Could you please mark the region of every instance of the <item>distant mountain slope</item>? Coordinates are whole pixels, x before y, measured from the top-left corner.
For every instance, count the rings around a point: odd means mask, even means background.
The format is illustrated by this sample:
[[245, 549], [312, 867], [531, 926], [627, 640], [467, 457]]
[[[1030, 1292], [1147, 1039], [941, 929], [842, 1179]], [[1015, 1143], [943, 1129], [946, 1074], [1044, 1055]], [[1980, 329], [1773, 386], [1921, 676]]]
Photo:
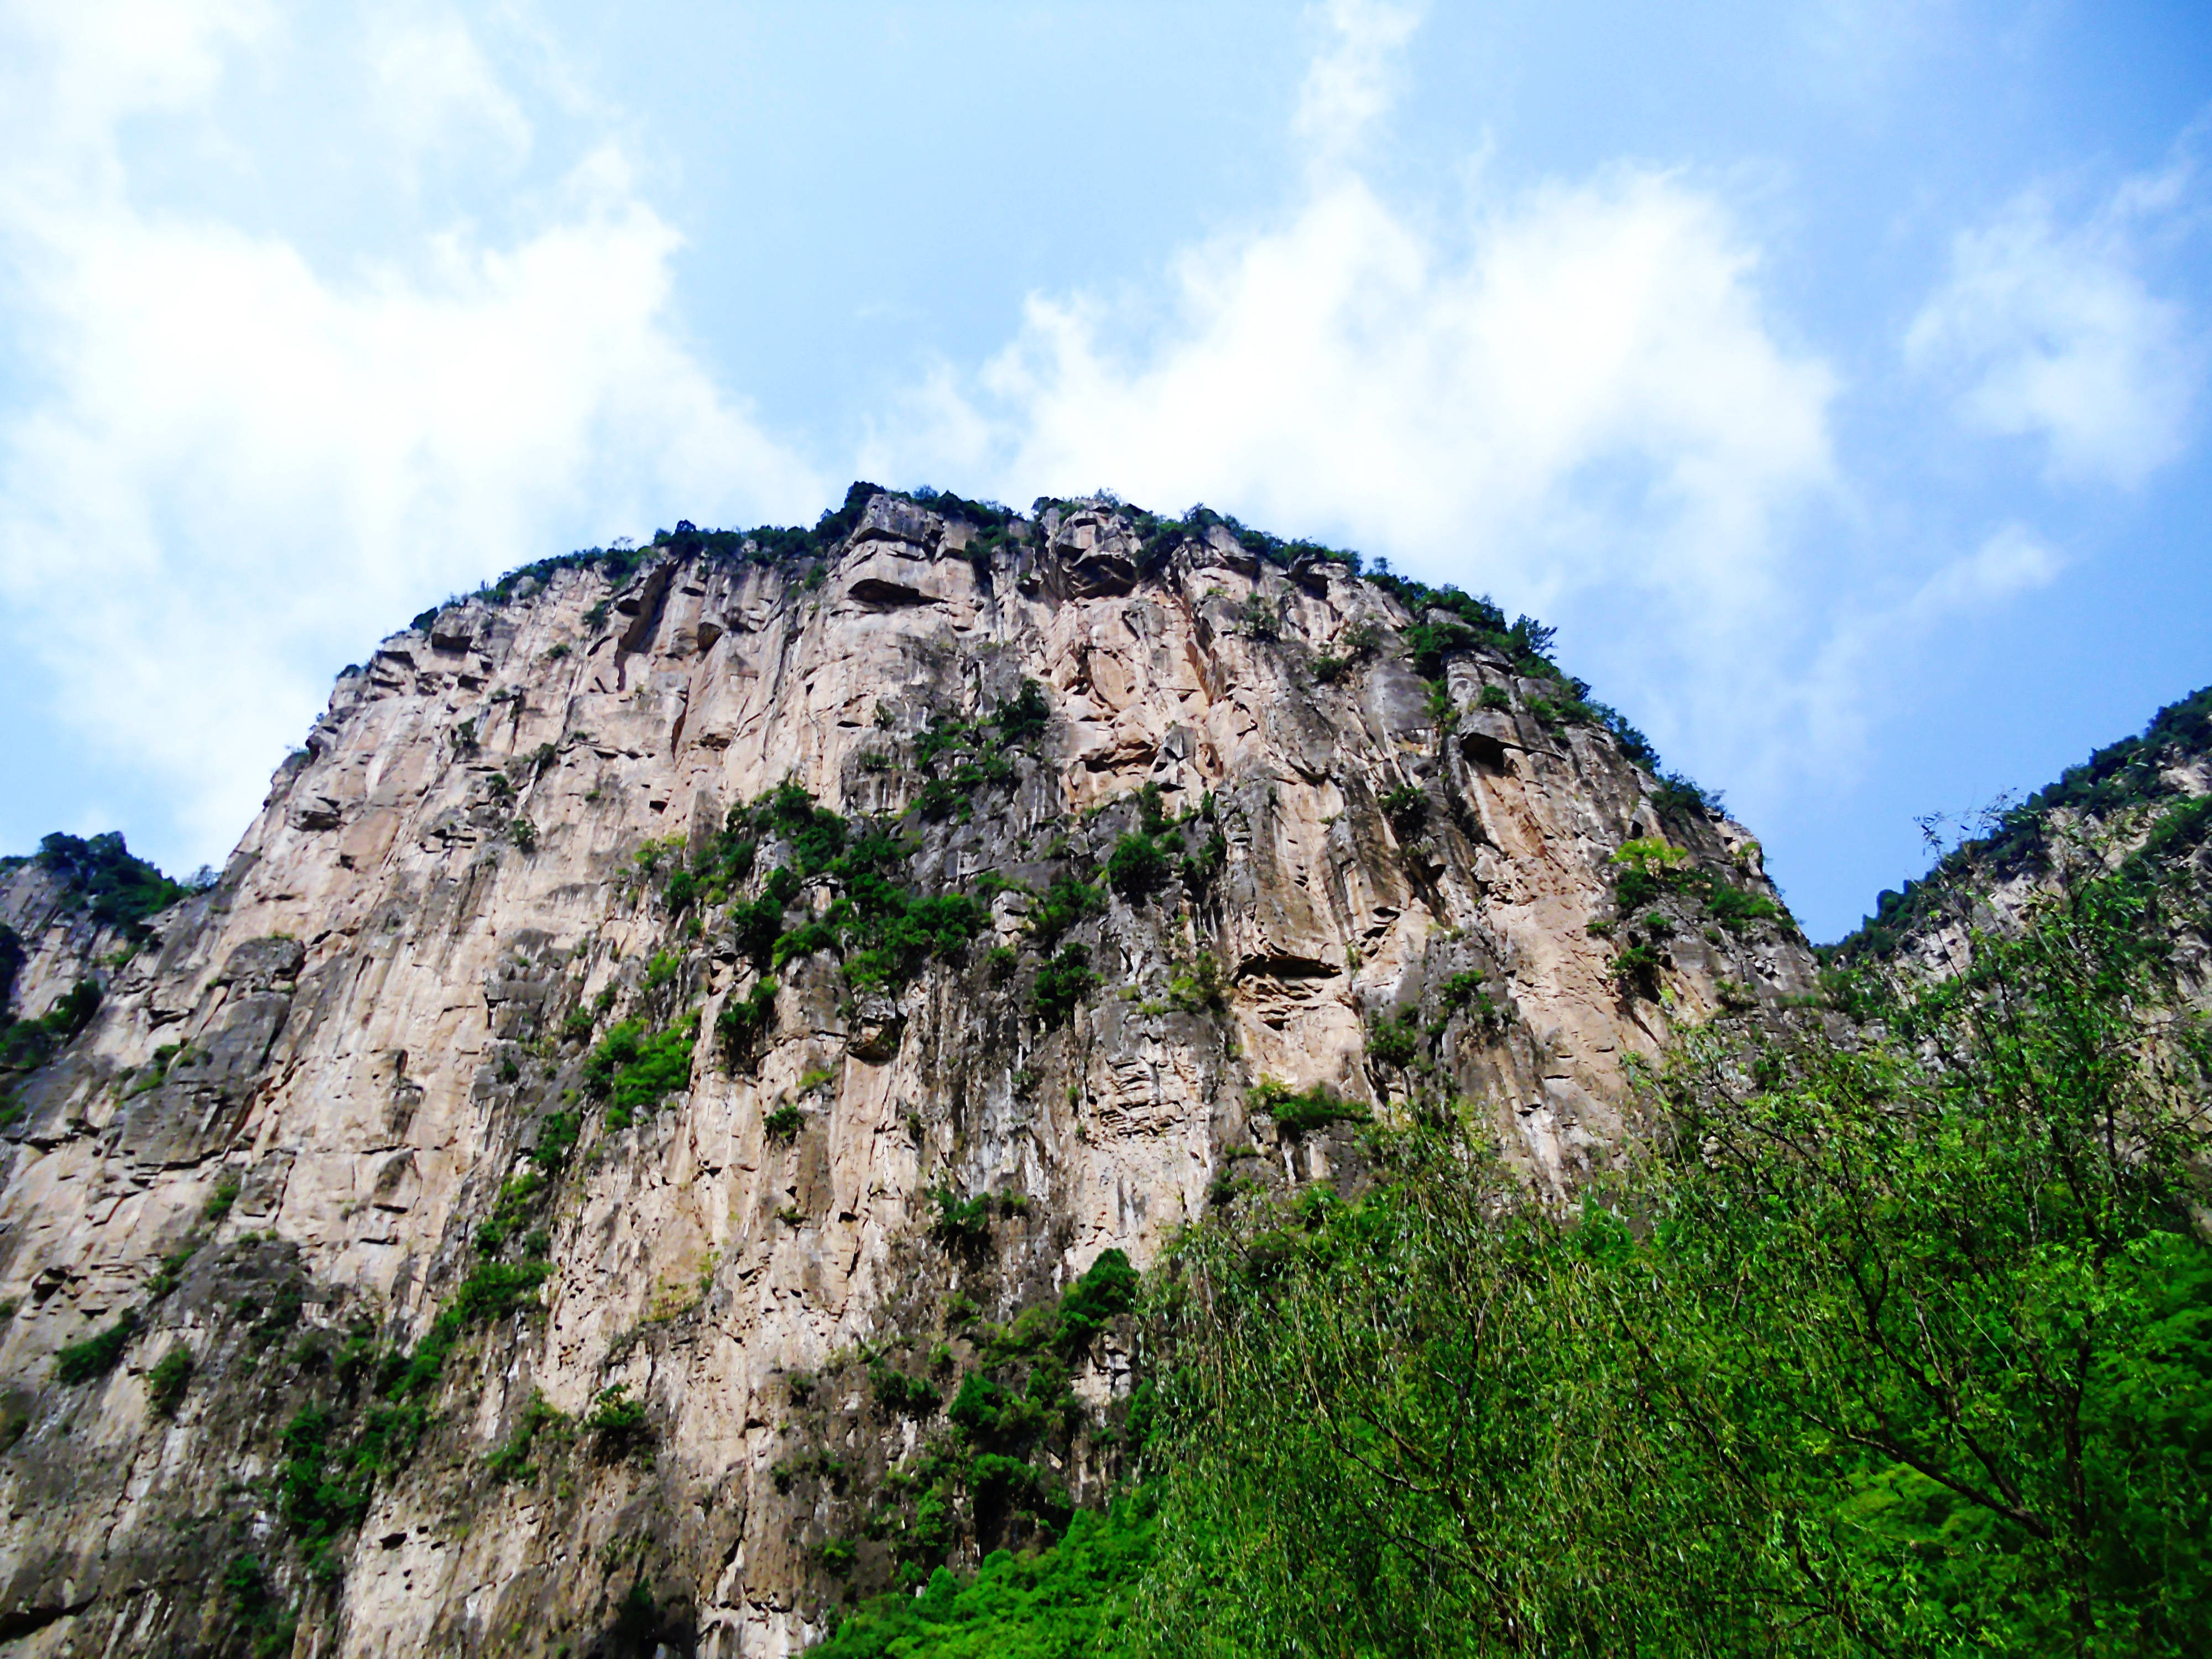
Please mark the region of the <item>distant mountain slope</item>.
[[[0, 859], [0, 1097], [11, 1078], [40, 1064], [83, 1026], [101, 998], [108, 972], [151, 937], [148, 921], [191, 890], [129, 851], [119, 832], [84, 838], [58, 832], [46, 836], [33, 856]], [[9, 1121], [0, 1103], [0, 1124]]]
[[1879, 895], [1874, 914], [1827, 952], [1841, 963], [1861, 963], [1892, 957], [1931, 938], [1948, 923], [1978, 913], [1984, 920], [2008, 921], [2029, 896], [2074, 875], [2117, 868], [2132, 858], [2169, 863], [2198, 854], [2212, 825], [2212, 685], [2160, 709], [2142, 732], [2106, 746], [2026, 799], [1997, 813], [1985, 834], [1970, 838], [1944, 855], [1925, 878]]

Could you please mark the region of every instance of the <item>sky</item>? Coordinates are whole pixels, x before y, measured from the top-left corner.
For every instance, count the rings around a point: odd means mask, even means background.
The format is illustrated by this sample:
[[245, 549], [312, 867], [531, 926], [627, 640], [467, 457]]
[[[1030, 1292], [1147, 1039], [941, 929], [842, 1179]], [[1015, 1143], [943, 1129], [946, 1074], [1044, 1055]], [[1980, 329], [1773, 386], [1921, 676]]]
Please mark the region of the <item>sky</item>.
[[670, 526], [809, 522], [856, 477], [1008, 501], [1106, 489], [1161, 512], [1202, 502], [1281, 534], [1328, 539], [1557, 625], [1556, 654], [1761, 836], [1770, 869], [1814, 939], [1833, 938], [1928, 859], [1923, 830], [2031, 789], [2211, 678], [2212, 8], [2103, 0], [1774, 0], [1742, 3], [1049, 3], [582, 4], [429, 0], [0, 0], [0, 851], [112, 828], [173, 871], [222, 862], [343, 666], [424, 607], [528, 560]]

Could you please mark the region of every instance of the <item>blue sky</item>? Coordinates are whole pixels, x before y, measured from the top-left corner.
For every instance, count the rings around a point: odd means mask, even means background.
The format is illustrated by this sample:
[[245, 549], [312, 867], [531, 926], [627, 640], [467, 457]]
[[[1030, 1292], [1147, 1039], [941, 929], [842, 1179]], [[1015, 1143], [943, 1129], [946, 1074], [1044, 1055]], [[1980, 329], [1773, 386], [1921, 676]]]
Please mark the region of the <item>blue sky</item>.
[[2212, 337], [2212, 13], [2179, 5], [1813, 0], [1796, 4], [822, 4], [803, 7], [0, 0], [0, 847], [112, 827], [173, 869], [222, 859], [343, 665], [425, 605], [527, 559], [673, 524], [810, 520], [855, 475], [1017, 501], [1101, 488], [1168, 511], [1200, 500], [1276, 531], [1336, 540], [1558, 623], [1559, 656], [1753, 825], [1808, 931], [1832, 938], [1925, 858], [1916, 820], [2031, 787], [2212, 677], [2206, 381]]

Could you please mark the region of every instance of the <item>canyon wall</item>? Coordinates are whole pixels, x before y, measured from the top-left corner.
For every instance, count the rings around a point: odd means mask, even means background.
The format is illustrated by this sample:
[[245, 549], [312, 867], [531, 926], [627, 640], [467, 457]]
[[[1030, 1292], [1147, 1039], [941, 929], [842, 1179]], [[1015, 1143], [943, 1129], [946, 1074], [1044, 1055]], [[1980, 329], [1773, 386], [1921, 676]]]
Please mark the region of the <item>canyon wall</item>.
[[[1814, 966], [1739, 825], [1666, 793], [1601, 726], [1558, 714], [1562, 688], [1492, 644], [1460, 642], [1425, 684], [1402, 644], [1422, 617], [1338, 562], [1263, 562], [1218, 526], [1161, 548], [1109, 502], [1066, 504], [991, 537], [923, 503], [879, 495], [821, 559], [770, 562], [664, 550], [618, 574], [583, 562], [442, 610], [347, 673], [215, 886], [164, 913], [82, 1036], [14, 1089], [0, 1204], [0, 1632], [25, 1653], [795, 1652], [845, 1596], [1042, 1533], [1119, 1478], [1140, 1427], [1144, 1355], [1111, 1252], [1140, 1269], [1211, 1205], [1357, 1176], [1361, 1117], [1474, 1111], [1534, 1184], [1562, 1193], [1633, 1133], [1630, 1062], [1656, 1053], [1671, 1022], [1810, 992]], [[1711, 915], [1679, 883], [1619, 915], [1619, 849], [1659, 840], [1739, 902]]]

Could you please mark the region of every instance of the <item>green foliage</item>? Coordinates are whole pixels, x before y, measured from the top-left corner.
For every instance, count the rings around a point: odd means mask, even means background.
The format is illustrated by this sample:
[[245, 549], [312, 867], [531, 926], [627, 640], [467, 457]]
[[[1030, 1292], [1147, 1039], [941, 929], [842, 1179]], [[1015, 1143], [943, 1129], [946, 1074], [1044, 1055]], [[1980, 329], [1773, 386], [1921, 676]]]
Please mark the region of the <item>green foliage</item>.
[[1153, 1555], [1156, 1526], [1150, 1504], [1142, 1494], [1118, 1499], [1108, 1512], [1078, 1512], [1058, 1545], [1035, 1555], [1017, 1556], [1002, 1549], [986, 1557], [974, 1579], [963, 1583], [945, 1568], [937, 1569], [921, 1595], [901, 1592], [874, 1598], [847, 1614], [827, 1641], [811, 1651], [823, 1659], [1101, 1659], [1127, 1650], [1123, 1637], [1132, 1625], [1137, 1585]]
[[1033, 908], [1030, 920], [1030, 930], [1042, 943], [1048, 944], [1103, 908], [1103, 901], [1098, 888], [1072, 875], [1064, 874], [1055, 878]]
[[1413, 1066], [1419, 1055], [1422, 1033], [1413, 1010], [1408, 1008], [1392, 1014], [1377, 1015], [1370, 1024], [1367, 1044], [1368, 1055], [1381, 1063], [1401, 1070]]
[[796, 868], [804, 878], [829, 872], [846, 849], [849, 833], [845, 819], [833, 811], [816, 805], [810, 793], [795, 779], [787, 779], [755, 804], [750, 811], [750, 823], [761, 831], [788, 842], [797, 860]]
[[645, 1402], [630, 1399], [627, 1384], [618, 1382], [599, 1391], [590, 1411], [584, 1417], [581, 1426], [599, 1437], [602, 1446], [625, 1447], [639, 1443], [647, 1434], [648, 1415]]
[[1256, 592], [1247, 596], [1237, 610], [1237, 629], [1244, 637], [1258, 641], [1272, 642], [1279, 640], [1283, 618], [1281, 601], [1270, 602]]
[[489, 1262], [478, 1265], [464, 1281], [438, 1322], [441, 1327], [452, 1319], [462, 1328], [488, 1323], [537, 1304], [537, 1290], [552, 1273], [551, 1262], [542, 1260], [528, 1260], [514, 1263]]
[[1648, 995], [1656, 994], [1656, 975], [1663, 964], [1656, 945], [1648, 942], [1639, 942], [1626, 948], [1617, 954], [1612, 965], [1613, 978], [1622, 991], [1631, 993], [1640, 991]]
[[930, 1227], [931, 1235], [951, 1249], [970, 1249], [988, 1240], [992, 1202], [989, 1193], [978, 1193], [963, 1200], [948, 1188], [936, 1187], [927, 1194], [937, 1211]]
[[120, 1359], [140, 1323], [137, 1310], [126, 1310], [105, 1328], [92, 1336], [59, 1348], [55, 1356], [54, 1372], [57, 1382], [72, 1386], [106, 1374]]
[[80, 980], [41, 1017], [9, 1022], [0, 1015], [0, 1070], [22, 1070], [40, 1066], [88, 1025], [103, 997], [97, 981]]
[[877, 1401], [890, 1411], [903, 1416], [927, 1419], [934, 1414], [942, 1400], [939, 1389], [926, 1381], [879, 1361], [870, 1367], [871, 1386]]
[[[764, 967], [773, 960], [774, 948], [783, 933], [782, 922], [788, 899], [772, 881], [767, 889], [751, 902], [733, 906], [731, 914], [732, 930], [737, 947], [757, 966]], [[782, 875], [789, 872], [779, 870], [776, 874]]]
[[1782, 913], [1779, 906], [1765, 896], [1750, 893], [1723, 880], [1714, 879], [1706, 891], [1705, 902], [1710, 913], [1724, 926], [1737, 932], [1753, 922], [1778, 918]]
[[1443, 679], [1447, 656], [1475, 646], [1480, 637], [1475, 630], [1456, 623], [1431, 623], [1419, 621], [1401, 630], [1400, 640], [1414, 672], [1425, 681]]
[[1281, 1133], [1294, 1136], [1340, 1121], [1365, 1122], [1371, 1116], [1366, 1107], [1344, 1100], [1325, 1085], [1317, 1085], [1304, 1091], [1293, 1091], [1286, 1085], [1271, 1078], [1263, 1078], [1246, 1092], [1247, 1107], [1270, 1115]]
[[[748, 821], [793, 842], [799, 866], [773, 871], [758, 898], [732, 911], [738, 942], [757, 963], [780, 969], [810, 954], [841, 951], [847, 981], [855, 988], [897, 989], [933, 959], [950, 957], [963, 948], [988, 923], [988, 908], [975, 898], [962, 894], [917, 895], [900, 882], [910, 848], [885, 831], [864, 826], [857, 834], [837, 815], [815, 807], [804, 787], [789, 781], [750, 809]], [[787, 931], [781, 927], [784, 912], [798, 894], [802, 878], [823, 875], [835, 878], [843, 891], [823, 915]]]
[[1227, 992], [1217, 959], [1210, 954], [1201, 954], [1189, 963], [1177, 963], [1171, 970], [1168, 988], [1169, 1002], [1183, 1012], [1194, 1014], [1224, 1008]]
[[1159, 842], [1148, 834], [1134, 831], [1120, 836], [1106, 864], [1109, 884], [1126, 897], [1139, 902], [1167, 884], [1170, 872], [1170, 860]]
[[1439, 988], [1440, 1019], [1431, 1028], [1431, 1034], [1440, 1034], [1453, 1016], [1464, 1010], [1471, 1010], [1475, 1022], [1487, 1029], [1501, 1022], [1503, 1015], [1483, 988], [1485, 976], [1478, 971], [1468, 970], [1449, 975]]
[[980, 1370], [966, 1375], [946, 1412], [949, 1419], [968, 1440], [974, 1443], [988, 1443], [1033, 1431], [1036, 1424], [1024, 1396]]
[[1035, 681], [1024, 678], [1019, 694], [1013, 699], [1000, 702], [993, 718], [1001, 740], [1006, 744], [1018, 746], [1034, 742], [1044, 735], [1052, 710], [1042, 687]]
[[[1717, 921], [1735, 933], [1757, 922], [1782, 917], [1785, 912], [1771, 898], [1741, 889], [1719, 874], [1692, 863], [1686, 853], [1655, 836], [1628, 841], [1613, 855], [1612, 863], [1621, 867], [1614, 884], [1614, 900], [1623, 918], [1669, 893], [1680, 893], [1704, 905]], [[1666, 931], [1663, 916], [1646, 919], [1658, 931]]]
[[194, 1367], [189, 1350], [180, 1345], [172, 1348], [146, 1372], [146, 1384], [149, 1407], [160, 1417], [173, 1419], [185, 1395]]
[[[914, 762], [927, 780], [915, 804], [921, 817], [936, 821], [957, 811], [963, 821], [971, 811], [970, 798], [978, 787], [1012, 782], [1016, 772], [1007, 752], [1042, 735], [1049, 710], [1041, 687], [1025, 680], [1022, 694], [1012, 702], [1001, 703], [994, 718], [965, 721], [939, 714], [914, 741]], [[987, 729], [994, 720], [1000, 728], [995, 739]]]
[[1419, 832], [1425, 818], [1428, 803], [1424, 793], [1416, 784], [1399, 784], [1383, 793], [1380, 801], [1381, 809], [1395, 833], [1403, 840]]
[[635, 1018], [616, 1024], [586, 1059], [583, 1071], [584, 1087], [593, 1097], [609, 1102], [607, 1118], [610, 1128], [627, 1127], [637, 1112], [655, 1109], [668, 1094], [689, 1088], [699, 1018], [696, 1012], [659, 1032], [649, 1032], [642, 1020]]
[[98, 921], [144, 938], [146, 920], [187, 896], [191, 890], [164, 875], [155, 866], [129, 854], [124, 836], [115, 831], [85, 838], [57, 832], [42, 837], [34, 861], [67, 884], [76, 904], [89, 910]]
[[1200, 844], [1185, 855], [1181, 861], [1181, 873], [1187, 885], [1201, 896], [1209, 890], [1214, 878], [1219, 874], [1226, 861], [1227, 841], [1218, 829], [1208, 834]]
[[185, 1269], [197, 1253], [203, 1238], [196, 1229], [186, 1243], [165, 1256], [156, 1272], [149, 1278], [147, 1287], [147, 1296], [149, 1302], [161, 1300], [173, 1291], [181, 1281]]
[[786, 1103], [767, 1114], [763, 1121], [764, 1132], [771, 1141], [786, 1144], [794, 1139], [804, 1123], [804, 1113], [796, 1104]]
[[548, 1115], [539, 1124], [535, 1143], [526, 1156], [543, 1176], [551, 1177], [565, 1168], [580, 1133], [580, 1118], [577, 1114], [557, 1111]]
[[1513, 706], [1510, 694], [1502, 686], [1486, 684], [1482, 688], [1477, 701], [1477, 708], [1490, 711], [1510, 711]]
[[863, 877], [853, 882], [850, 898], [832, 908], [830, 918], [840, 928], [848, 950], [845, 966], [848, 981], [856, 988], [875, 988], [895, 991], [930, 960], [954, 956], [988, 924], [988, 908], [975, 898], [954, 893], [918, 897], [879, 878]]
[[1048, 1027], [1063, 1024], [1078, 1003], [1102, 981], [1090, 965], [1089, 951], [1081, 945], [1067, 945], [1038, 969], [1032, 993], [1032, 1006]]
[[125, 1098], [134, 1097], [160, 1086], [166, 1079], [170, 1066], [181, 1062], [190, 1064], [191, 1052], [187, 1044], [169, 1043], [157, 1046], [149, 1061], [137, 1071], [125, 1093]]
[[775, 979], [762, 975], [744, 998], [730, 997], [716, 1018], [715, 1030], [727, 1066], [734, 1072], [751, 1056], [761, 1038], [774, 1023], [778, 985]]
[[540, 1390], [533, 1389], [507, 1439], [485, 1457], [487, 1472], [498, 1482], [526, 1482], [535, 1478], [538, 1469], [531, 1456], [541, 1437], [553, 1441], [569, 1432], [569, 1419], [549, 1403]]
[[241, 1190], [240, 1180], [235, 1176], [226, 1176], [219, 1182], [203, 1210], [204, 1219], [211, 1224], [220, 1223], [228, 1214]]
[[234, 1625], [252, 1659], [277, 1659], [293, 1650], [297, 1617], [275, 1598], [260, 1563], [255, 1557], [236, 1557], [225, 1569], [221, 1579]]
[[476, 1229], [475, 1241], [478, 1248], [489, 1254], [498, 1254], [508, 1237], [526, 1225], [546, 1186], [545, 1177], [534, 1168], [502, 1183], [492, 1214]]
[[470, 1330], [537, 1305], [538, 1290], [554, 1270], [550, 1262], [540, 1258], [513, 1262], [489, 1261], [478, 1264], [465, 1279], [412, 1352], [388, 1354], [380, 1364], [376, 1391], [399, 1404], [383, 1414], [372, 1413], [364, 1431], [363, 1444], [380, 1463], [404, 1455], [419, 1437], [428, 1419], [421, 1401], [435, 1389], [450, 1352]]
[[312, 1404], [301, 1409], [289, 1423], [282, 1437], [285, 1459], [278, 1478], [279, 1513], [298, 1541], [311, 1571], [319, 1568], [338, 1537], [368, 1512], [374, 1471], [331, 1443], [337, 1420], [327, 1407]]
[[1339, 650], [1316, 656], [1312, 665], [1316, 678], [1325, 684], [1335, 682], [1357, 665], [1375, 658], [1381, 646], [1381, 633], [1373, 623], [1363, 622], [1346, 628], [1338, 641]]
[[2167, 1018], [2173, 999], [2140, 894], [2109, 881], [2057, 903], [2018, 941], [1978, 941], [1968, 971], [1936, 988], [1893, 991], [1887, 1028], [1833, 1042], [1815, 1024], [1784, 1041], [1706, 1027], [1680, 1038], [1654, 1090], [1663, 1132], [1639, 1165], [1591, 1188], [1578, 1215], [1528, 1199], [1470, 1121], [1381, 1137], [1375, 1186], [1354, 1201], [1203, 1227], [1181, 1246], [1171, 1293], [1161, 1559], [1148, 1583], [1142, 1653], [1443, 1656], [1494, 1653], [2179, 1655], [2196, 1651], [2212, 1611], [2212, 1255], [2192, 1226], [2209, 1043], [2200, 1024]]
[[1071, 1357], [1083, 1350], [1108, 1321], [1135, 1307], [1141, 1280], [1122, 1250], [1116, 1247], [1107, 1249], [1063, 1294], [1059, 1307], [1059, 1328], [1054, 1337], [1054, 1346]]
[[1708, 790], [1680, 772], [1663, 775], [1652, 796], [1654, 807], [1662, 819], [1671, 823], [1696, 821], [1721, 812], [1724, 803], [1719, 792]]
[[512, 820], [508, 827], [508, 837], [518, 849], [526, 855], [535, 852], [538, 842], [538, 831], [532, 821], [525, 817], [517, 817]]

